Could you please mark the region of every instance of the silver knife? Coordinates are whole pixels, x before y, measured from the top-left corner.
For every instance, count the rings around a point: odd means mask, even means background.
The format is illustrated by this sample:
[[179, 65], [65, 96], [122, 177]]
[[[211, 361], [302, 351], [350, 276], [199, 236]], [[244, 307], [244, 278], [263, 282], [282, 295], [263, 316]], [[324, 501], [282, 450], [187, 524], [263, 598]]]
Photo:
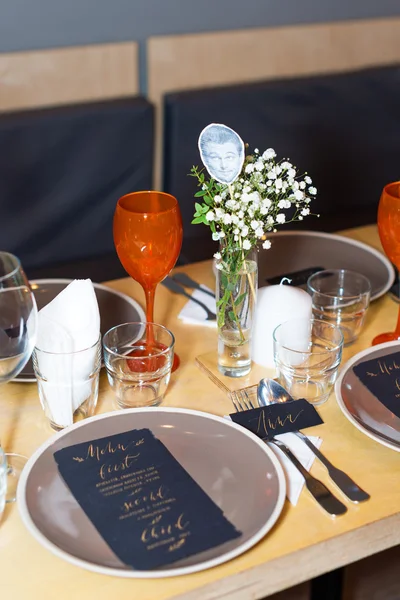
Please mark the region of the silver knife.
[[337, 516], [345, 514], [347, 511], [347, 507], [331, 493], [329, 489], [319, 480], [314, 477], [305, 469], [301, 463], [289, 448], [279, 440], [275, 438], [272, 438], [272, 442], [281, 450], [300, 472], [304, 477], [306, 487], [311, 494], [321, 507], [332, 516]]

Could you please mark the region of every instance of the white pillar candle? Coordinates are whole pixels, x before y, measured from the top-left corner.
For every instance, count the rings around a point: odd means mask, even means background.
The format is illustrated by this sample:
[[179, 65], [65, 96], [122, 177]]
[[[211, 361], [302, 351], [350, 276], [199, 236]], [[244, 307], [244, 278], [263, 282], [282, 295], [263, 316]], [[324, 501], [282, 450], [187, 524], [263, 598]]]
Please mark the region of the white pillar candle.
[[[259, 365], [270, 368], [274, 368], [273, 347], [273, 332], [278, 325], [291, 319], [302, 318], [310, 319], [312, 315], [312, 300], [310, 295], [302, 289], [283, 284], [270, 286], [258, 289], [257, 302], [253, 329], [252, 342], [252, 360]], [[308, 336], [304, 341], [306, 348], [308, 343]], [[301, 340], [299, 340], [301, 346]]]

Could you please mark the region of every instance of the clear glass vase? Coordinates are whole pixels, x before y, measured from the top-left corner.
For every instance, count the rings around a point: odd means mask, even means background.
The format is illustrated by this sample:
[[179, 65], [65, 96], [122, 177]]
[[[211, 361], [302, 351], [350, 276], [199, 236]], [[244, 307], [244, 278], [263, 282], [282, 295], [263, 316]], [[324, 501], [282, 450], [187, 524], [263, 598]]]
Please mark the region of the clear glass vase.
[[225, 250], [221, 253], [223, 258], [217, 266], [217, 311], [218, 333], [218, 369], [224, 376], [239, 377], [247, 375], [251, 368], [251, 339], [256, 299], [258, 270], [256, 249], [246, 253], [241, 249]]

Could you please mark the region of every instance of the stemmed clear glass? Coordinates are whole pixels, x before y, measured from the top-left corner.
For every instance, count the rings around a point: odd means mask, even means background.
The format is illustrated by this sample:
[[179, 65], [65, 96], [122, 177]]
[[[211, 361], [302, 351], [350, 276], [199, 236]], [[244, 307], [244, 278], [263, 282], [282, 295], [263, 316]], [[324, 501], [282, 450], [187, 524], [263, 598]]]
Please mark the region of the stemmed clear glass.
[[[37, 309], [35, 299], [24, 271], [18, 258], [7, 252], [0, 251], [0, 384], [8, 382], [17, 376], [29, 359], [35, 345], [37, 326]], [[27, 459], [20, 455], [6, 453], [7, 465], [7, 494], [6, 498], [8, 502], [15, 500], [16, 485], [21, 470]]]

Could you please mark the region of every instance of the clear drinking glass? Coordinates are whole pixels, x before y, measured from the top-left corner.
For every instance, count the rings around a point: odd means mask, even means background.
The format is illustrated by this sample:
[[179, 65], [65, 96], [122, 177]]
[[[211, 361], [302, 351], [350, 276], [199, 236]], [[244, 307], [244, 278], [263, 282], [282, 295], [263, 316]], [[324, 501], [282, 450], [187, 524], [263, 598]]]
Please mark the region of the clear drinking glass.
[[307, 284], [308, 291], [312, 297], [312, 307], [314, 317], [339, 326], [344, 336], [344, 345], [348, 345], [356, 340], [363, 326], [370, 302], [371, 286], [369, 279], [360, 273], [343, 269], [322, 270], [309, 277]]
[[273, 333], [274, 353], [274, 359], [278, 381], [290, 394], [294, 399], [305, 398], [312, 404], [319, 405], [325, 402], [328, 398], [337, 377], [338, 369], [341, 361], [343, 345], [343, 334], [338, 326], [316, 319], [293, 319], [283, 323], [276, 328]]
[[58, 431], [80, 420], [94, 415], [98, 399], [99, 377], [101, 366], [101, 337], [94, 344], [88, 348], [73, 352], [63, 353], [48, 352], [35, 347], [33, 353], [33, 365], [38, 385], [39, 396], [41, 404], [52, 428]]
[[[37, 310], [36, 303], [27, 278], [17, 257], [7, 252], [0, 252], [0, 384], [5, 383], [16, 377], [26, 364], [30, 357], [35, 343], [37, 326]], [[7, 501], [15, 500], [16, 485], [21, 470], [27, 459], [19, 454], [6, 454], [8, 467], [7, 474]]]
[[173, 334], [162, 325], [151, 323], [136, 322], [119, 325], [109, 330], [103, 337], [104, 360], [109, 382], [116, 395], [118, 408], [129, 408], [149, 406], [157, 406], [162, 402], [169, 383], [173, 361], [175, 340]]

